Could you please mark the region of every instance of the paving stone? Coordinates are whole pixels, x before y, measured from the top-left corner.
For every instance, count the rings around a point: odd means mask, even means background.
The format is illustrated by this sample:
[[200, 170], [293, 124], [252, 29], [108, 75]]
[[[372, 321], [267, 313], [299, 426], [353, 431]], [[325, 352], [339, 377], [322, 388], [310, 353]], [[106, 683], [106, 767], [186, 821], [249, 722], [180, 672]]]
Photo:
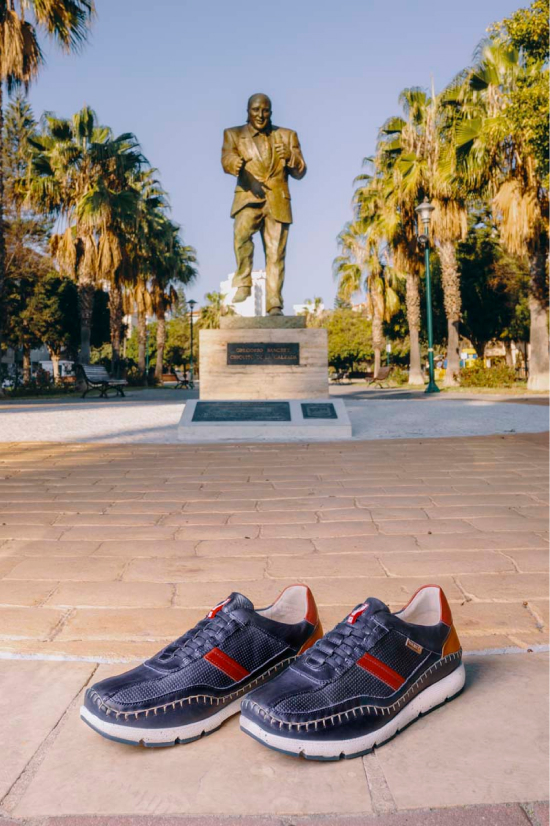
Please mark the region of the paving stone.
[[181, 527], [194, 526], [220, 526], [228, 524], [228, 514], [222, 513], [216, 513], [210, 514], [206, 513], [190, 514], [179, 513], [177, 514], [172, 514], [161, 517], [158, 524], [165, 525], [176, 525]]
[[0, 540], [5, 539], [34, 539], [55, 540], [59, 539], [63, 532], [63, 528], [46, 527], [29, 525], [5, 525], [0, 527]]
[[280, 554], [291, 556], [303, 554], [314, 550], [313, 542], [308, 539], [292, 539], [292, 541], [282, 538], [261, 538], [252, 540], [218, 540], [202, 541], [198, 543], [196, 551], [199, 557], [265, 556]]
[[[310, 510], [317, 511], [333, 509], [346, 509], [353, 508], [355, 504], [354, 499], [348, 496], [338, 496], [324, 497], [313, 496], [302, 498], [292, 498], [291, 504], [293, 510]], [[285, 508], [284, 499], [271, 499], [267, 500], [258, 501], [258, 510], [263, 511], [275, 510], [279, 511]]]
[[529, 606], [546, 627], [550, 626], [549, 625], [549, 605], [547, 600], [543, 600], [537, 601], [529, 600]]
[[129, 539], [127, 540], [107, 541], [96, 544], [96, 549], [93, 553], [93, 557], [116, 557], [139, 558], [174, 557], [186, 557], [195, 555], [195, 547], [197, 543], [193, 541], [159, 540], [155, 541], [149, 540], [143, 540], [137, 543]]
[[394, 535], [390, 536], [380, 535], [372, 536], [363, 536], [343, 537], [327, 539], [315, 539], [314, 544], [317, 551], [324, 554], [363, 552], [380, 553], [384, 552], [418, 550], [418, 540], [412, 536]]
[[0, 639], [22, 640], [27, 639], [46, 639], [53, 631], [64, 616], [64, 611], [35, 607], [0, 607]]
[[63, 626], [56, 639], [60, 641], [69, 640], [77, 641], [86, 639], [95, 640], [147, 641], [149, 640], [170, 641], [180, 636], [204, 617], [204, 609], [156, 608], [140, 608], [116, 609], [103, 608], [97, 609], [88, 608], [76, 609]]
[[7, 575], [22, 561], [19, 557], [12, 556], [0, 557], [0, 577], [4, 577]]
[[265, 607], [273, 603], [284, 589], [299, 580], [285, 579], [263, 579], [249, 582], [243, 582], [241, 587], [233, 587], [235, 583], [203, 582], [177, 583], [174, 606], [184, 608], [193, 608], [200, 607], [205, 613], [235, 590], [241, 590], [253, 603], [258, 608]]
[[257, 511], [257, 503], [255, 499], [250, 499], [246, 500], [242, 500], [224, 500], [223, 502], [213, 501], [204, 502], [196, 501], [185, 503], [183, 510], [184, 513], [195, 513], [210, 512], [214, 513], [221, 512], [226, 513]]
[[358, 553], [354, 554], [332, 554], [297, 556], [274, 556], [268, 560], [267, 575], [276, 578], [286, 577], [306, 581], [312, 580], [311, 587], [314, 588], [314, 581], [320, 577], [340, 578], [348, 576], [381, 578], [385, 576], [385, 572], [374, 555]]
[[49, 598], [45, 604], [49, 607], [109, 607], [113, 608], [142, 607], [167, 607], [171, 605], [174, 590], [169, 584], [133, 582], [63, 582], [59, 586]]
[[468, 602], [461, 604], [453, 604], [452, 609], [455, 624], [460, 635], [498, 633], [506, 635], [525, 632], [534, 632], [536, 628], [536, 621], [527, 609], [522, 603], [483, 603]]
[[6, 579], [25, 580], [25, 579], [42, 580], [112, 581], [122, 573], [124, 562], [118, 559], [104, 559], [85, 557], [67, 557], [50, 558], [46, 557], [35, 557], [23, 560], [7, 574]]
[[499, 517], [511, 515], [516, 517], [517, 511], [508, 506], [492, 505], [473, 505], [470, 504], [461, 506], [448, 506], [440, 505], [434, 506], [424, 509], [425, 514], [432, 519], [467, 519], [483, 517]]
[[474, 518], [469, 518], [469, 522], [478, 530], [491, 533], [505, 531], [522, 531], [531, 532], [544, 531], [548, 530], [548, 520], [539, 518], [515, 516], [504, 516], [500, 517]]
[[535, 573], [505, 573], [483, 574], [472, 574], [459, 575], [458, 581], [466, 593], [480, 600], [516, 601], [540, 599], [548, 599], [548, 577]]
[[281, 511], [258, 511], [233, 514], [229, 517], [228, 524], [233, 525], [255, 524], [259, 525], [299, 523], [301, 524], [312, 523], [316, 523], [318, 518], [315, 512], [303, 511], [292, 512], [292, 511], [283, 510]]
[[410, 508], [374, 508], [370, 510], [372, 518], [375, 522], [400, 520], [417, 520], [421, 519], [426, 520], [428, 517], [426, 511], [420, 509], [414, 510]]
[[385, 494], [376, 496], [359, 497], [355, 500], [359, 507], [380, 509], [385, 508], [391, 509], [396, 508], [416, 509], [418, 508], [433, 507], [433, 503], [432, 499], [426, 495], [422, 496], [400, 495], [389, 495]]
[[[62, 538], [62, 542], [77, 541], [104, 541], [120, 539], [128, 539], [129, 530], [127, 526], [105, 526], [103, 527], [79, 527], [65, 528]], [[140, 541], [173, 538], [177, 530], [176, 527], [166, 527], [154, 525], [149, 527], [139, 526], [132, 528], [132, 541]]]
[[232, 539], [254, 539], [258, 537], [260, 533], [260, 529], [258, 525], [195, 525], [177, 529], [175, 536], [175, 540], [209, 540], [224, 539], [228, 541]]
[[141, 514], [137, 513], [129, 514], [101, 514], [88, 513], [84, 514], [68, 514], [59, 516], [55, 525], [70, 526], [90, 526], [95, 527], [124, 526], [134, 528], [134, 526], [148, 526], [155, 525], [158, 521], [160, 517], [154, 514]]
[[211, 558], [204, 556], [180, 559], [162, 558], [148, 560], [144, 559], [133, 560], [126, 568], [123, 577], [124, 581], [157, 582], [202, 582], [235, 583], [257, 580], [262, 578], [265, 568], [265, 560], [227, 557], [221, 558]]
[[532, 810], [534, 815], [538, 820], [541, 826], [549, 826], [549, 806], [548, 802], [535, 802], [537, 803], [530, 804], [527, 808]]
[[524, 549], [532, 547], [546, 549], [548, 548], [548, 542], [538, 534], [525, 533], [505, 532], [493, 535], [480, 532], [466, 535], [443, 535], [421, 536], [417, 537], [418, 546], [423, 549], [430, 550], [506, 550], [512, 548]]
[[498, 494], [489, 491], [483, 495], [466, 493], [458, 494], [454, 493], [445, 495], [435, 494], [431, 497], [434, 503], [438, 506], [467, 506], [491, 505], [515, 507], [533, 504], [533, 498], [529, 494], [521, 493]]
[[87, 556], [92, 554], [99, 546], [100, 542], [80, 542], [62, 543], [58, 541], [50, 540], [7, 540], [0, 548], [0, 555], [27, 556], [32, 557], [37, 556], [41, 557], [70, 556]]
[[22, 772], [29, 761], [61, 717], [67, 706], [92, 674], [95, 666], [89, 663], [60, 663], [1, 660], [0, 665], [0, 740], [5, 746], [2, 750], [2, 763], [0, 773], [0, 800], [4, 797]]
[[52, 592], [57, 585], [57, 583], [43, 581], [39, 582], [27, 580], [19, 581], [12, 581], [2, 580], [0, 583], [0, 605], [11, 606], [36, 606], [42, 604]]
[[428, 577], [438, 575], [480, 572], [515, 571], [514, 565], [509, 558], [497, 552], [487, 551], [474, 552], [466, 551], [447, 552], [443, 551], [422, 551], [420, 552], [394, 553], [380, 553], [379, 558], [384, 568], [393, 576], [409, 576]]
[[408, 519], [404, 520], [384, 521], [376, 522], [381, 533], [386, 534], [422, 535], [431, 534], [449, 533], [453, 535], [469, 533], [474, 533], [476, 529], [466, 521], [462, 520], [414, 520]]
[[377, 535], [377, 529], [371, 521], [351, 521], [347, 520], [304, 525], [296, 524], [264, 525], [261, 529], [261, 538], [276, 538], [283, 537], [291, 539], [297, 538], [312, 539], [320, 539], [334, 537]]
[[[371, 812], [370, 796], [361, 760], [343, 761], [338, 764], [321, 764], [294, 760], [262, 747], [240, 733], [237, 717], [227, 721], [217, 733], [184, 747], [172, 749], [134, 749], [102, 739], [73, 715], [66, 722], [12, 814], [18, 817], [97, 815], [148, 815], [189, 814], [264, 815], [267, 805], [273, 814], [302, 814], [337, 811], [341, 814]], [[99, 679], [123, 669], [101, 667], [93, 679]], [[246, 777], [246, 797], [234, 791], [241, 788]], [[110, 782], [105, 782], [106, 759], [108, 761]], [[235, 760], [237, 742], [239, 759]]]
[[55, 513], [36, 513], [30, 512], [10, 513], [3, 510], [0, 514], [0, 526], [10, 526], [14, 525], [23, 526], [47, 526], [52, 525], [56, 521], [56, 517]]
[[[546, 655], [511, 655], [503, 656], [474, 657], [467, 660], [467, 685], [463, 695], [418, 721], [376, 752], [397, 807], [407, 809], [465, 805], [477, 803], [499, 803], [543, 799], [547, 793], [548, 763], [547, 722], [548, 659]], [[518, 715], [518, 697], [522, 706], [521, 725], [517, 725]]]

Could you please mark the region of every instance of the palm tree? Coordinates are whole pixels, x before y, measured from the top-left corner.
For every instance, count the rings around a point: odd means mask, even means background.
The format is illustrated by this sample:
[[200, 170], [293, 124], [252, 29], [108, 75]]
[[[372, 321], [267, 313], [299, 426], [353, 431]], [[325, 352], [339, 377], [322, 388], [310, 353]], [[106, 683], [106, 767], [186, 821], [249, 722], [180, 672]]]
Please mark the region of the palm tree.
[[371, 167], [373, 173], [358, 175], [357, 182], [367, 182], [356, 190], [355, 199], [357, 214], [361, 216], [364, 199], [367, 206], [370, 200], [369, 191], [375, 179], [382, 196], [377, 205], [379, 218], [383, 221], [388, 256], [395, 271], [406, 281], [406, 314], [409, 331], [409, 371], [408, 384], [413, 385], [423, 385], [424, 379], [421, 365], [420, 342], [420, 331], [421, 321], [419, 288], [422, 263], [418, 251], [418, 245], [415, 230], [415, 219], [414, 206], [409, 199], [402, 200], [399, 187], [394, 181], [395, 173], [395, 147], [392, 139], [387, 136], [393, 134], [393, 127], [390, 121], [388, 132], [382, 127], [375, 158], [364, 158], [363, 164]]
[[101, 282], [110, 282], [115, 320], [120, 306], [117, 272], [124, 260], [126, 240], [138, 213], [140, 194], [135, 182], [146, 162], [135, 137], [128, 133], [115, 138], [109, 128], [99, 125], [95, 111], [85, 107], [69, 120], [58, 119], [52, 115], [46, 115], [43, 134], [35, 141], [36, 153], [29, 189], [29, 201], [57, 217], [61, 223], [61, 231], [51, 237], [51, 250], [62, 270], [78, 283], [81, 326], [80, 361], [89, 363], [91, 322], [95, 290]]
[[226, 295], [218, 292], [210, 292], [205, 295], [208, 304], [201, 308], [200, 315], [200, 325], [202, 329], [219, 329], [221, 316], [236, 315], [234, 308], [225, 304]]
[[436, 208], [432, 218], [432, 229], [441, 261], [444, 303], [448, 327], [447, 352], [447, 368], [444, 383], [448, 386], [456, 385], [459, 368], [459, 327], [461, 308], [460, 277], [456, 253], [456, 245], [465, 238], [467, 230], [466, 196], [463, 181], [457, 176], [450, 178], [446, 175], [449, 120], [442, 96], [436, 96], [433, 88], [430, 97], [424, 90], [414, 87], [403, 90], [399, 98], [405, 117], [392, 117], [384, 126], [385, 145], [381, 149], [390, 155], [393, 168], [393, 196], [401, 211], [403, 223], [407, 222], [408, 232], [405, 236], [407, 259], [410, 248], [414, 209], [427, 196]]
[[389, 321], [399, 308], [399, 300], [395, 287], [395, 273], [380, 260], [381, 247], [384, 240], [384, 226], [378, 211], [379, 193], [373, 188], [369, 203], [364, 190], [362, 200], [362, 218], [348, 224], [337, 238], [342, 254], [336, 258], [334, 264], [334, 273], [339, 282], [338, 295], [341, 300], [348, 300], [363, 287], [366, 291], [367, 311], [372, 318], [372, 336], [375, 359], [374, 366], [374, 378], [378, 375], [381, 364], [381, 355], [384, 345], [383, 323]]
[[76, 51], [86, 39], [95, 11], [93, 0], [0, 0], [0, 299], [2, 295], [5, 275], [5, 245], [3, 216], [4, 180], [2, 160], [3, 156], [3, 88], [5, 83], [9, 92], [18, 85], [28, 86], [37, 75], [44, 61], [39, 40], [43, 33], [66, 51]]
[[542, 80], [547, 87], [548, 71], [541, 60], [530, 61], [508, 42], [498, 39], [484, 41], [479, 49], [477, 63], [453, 84], [447, 93], [449, 101], [459, 106], [454, 136], [455, 142], [454, 169], [465, 178], [474, 193], [489, 198], [500, 232], [501, 241], [506, 250], [528, 262], [530, 273], [530, 357], [528, 387], [534, 390], [549, 390], [549, 356], [547, 276], [546, 263], [548, 251], [548, 181], [547, 159], [539, 164], [531, 130], [521, 116], [521, 104]]

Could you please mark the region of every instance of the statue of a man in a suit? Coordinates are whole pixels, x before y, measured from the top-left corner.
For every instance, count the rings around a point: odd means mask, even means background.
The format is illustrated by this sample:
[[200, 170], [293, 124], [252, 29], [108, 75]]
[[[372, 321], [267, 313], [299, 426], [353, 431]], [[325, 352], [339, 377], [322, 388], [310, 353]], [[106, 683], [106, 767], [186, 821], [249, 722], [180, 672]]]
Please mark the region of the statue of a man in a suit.
[[222, 164], [224, 171], [237, 177], [237, 181], [231, 214], [234, 219], [234, 243], [237, 267], [232, 286], [238, 287], [234, 302], [244, 301], [251, 293], [254, 244], [251, 237], [260, 230], [266, 258], [266, 286], [267, 312], [271, 315], [282, 315], [282, 289], [284, 281], [286, 247], [289, 227], [292, 222], [288, 175], [299, 180], [305, 175], [306, 169], [297, 134], [293, 130], [271, 125], [271, 100], [265, 94], [255, 94], [248, 100], [248, 121], [245, 125], [225, 130], [222, 152]]

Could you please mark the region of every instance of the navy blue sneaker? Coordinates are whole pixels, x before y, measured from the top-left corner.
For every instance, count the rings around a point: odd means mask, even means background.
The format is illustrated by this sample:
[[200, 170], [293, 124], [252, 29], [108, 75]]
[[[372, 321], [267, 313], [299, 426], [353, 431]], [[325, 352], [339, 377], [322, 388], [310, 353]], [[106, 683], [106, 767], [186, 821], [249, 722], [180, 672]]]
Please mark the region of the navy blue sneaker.
[[128, 744], [150, 746], [170, 746], [195, 740], [218, 729], [223, 721], [239, 711], [242, 698], [248, 691], [273, 677], [323, 635], [316, 605], [310, 590], [305, 585], [294, 585], [284, 590], [277, 600], [267, 608], [256, 611], [250, 600], [236, 592], [214, 608], [195, 627], [140, 666], [118, 676], [108, 678], [87, 689], [80, 717], [97, 732], [107, 738]]
[[450, 608], [441, 587], [429, 585], [418, 590], [404, 609], [394, 614], [379, 599], [369, 598], [278, 677], [251, 693], [241, 704], [241, 729], [264, 745], [291, 755], [320, 760], [335, 760], [360, 756], [391, 738], [414, 720], [458, 694], [464, 685], [465, 673], [461, 658], [461, 648], [453, 623]]

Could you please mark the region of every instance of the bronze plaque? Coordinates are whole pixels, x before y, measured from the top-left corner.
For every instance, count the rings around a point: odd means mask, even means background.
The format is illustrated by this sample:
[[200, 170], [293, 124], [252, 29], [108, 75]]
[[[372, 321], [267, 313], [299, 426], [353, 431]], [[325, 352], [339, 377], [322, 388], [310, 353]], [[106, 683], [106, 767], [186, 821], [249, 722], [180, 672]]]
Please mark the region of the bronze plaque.
[[290, 406], [288, 402], [255, 401], [246, 402], [236, 401], [220, 401], [202, 402], [198, 401], [191, 421], [196, 422], [243, 422], [247, 421], [264, 422], [291, 421]]
[[304, 419], [338, 419], [334, 405], [331, 403], [302, 403], [301, 406]]
[[227, 365], [300, 365], [300, 343], [238, 343], [232, 342], [227, 344]]

